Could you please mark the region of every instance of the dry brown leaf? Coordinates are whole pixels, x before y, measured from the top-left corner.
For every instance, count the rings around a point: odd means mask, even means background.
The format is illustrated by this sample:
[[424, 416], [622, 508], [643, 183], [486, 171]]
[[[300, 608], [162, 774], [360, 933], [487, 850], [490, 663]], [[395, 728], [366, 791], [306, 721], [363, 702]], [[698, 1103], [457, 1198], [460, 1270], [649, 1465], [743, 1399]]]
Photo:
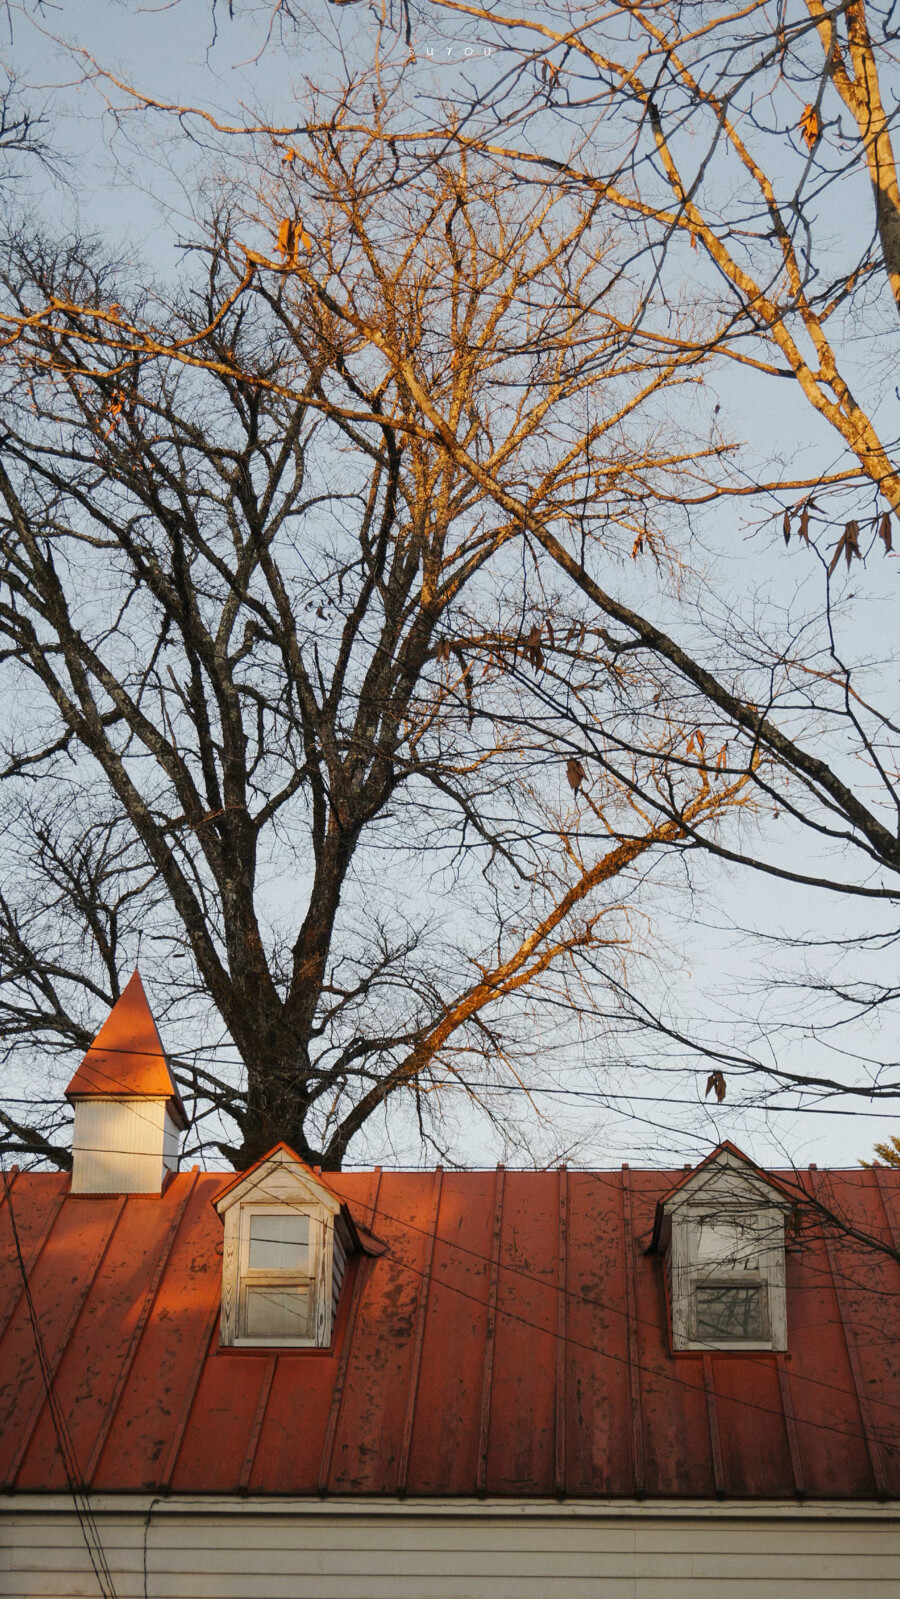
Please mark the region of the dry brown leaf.
[[534, 669], [538, 672], [543, 667], [544, 658], [541, 646], [541, 628], [535, 624], [531, 629], [525, 641], [524, 646], [526, 657]]
[[885, 512], [881, 518], [878, 530], [878, 535], [882, 540], [886, 553], [891, 553], [892, 546], [891, 518], [890, 513]]
[[581, 786], [585, 783], [587, 774], [581, 761], [575, 757], [569, 757], [566, 768], [566, 774], [570, 786], [576, 794]]
[[785, 545], [789, 545], [791, 530], [791, 514], [789, 510], [785, 510], [784, 514], [782, 527]]
[[808, 531], [809, 525], [809, 509], [807, 504], [804, 504], [801, 513], [798, 532], [800, 538], [808, 547], [809, 543], [809, 535]]
[[829, 576], [833, 573], [842, 554], [844, 554], [848, 570], [854, 557], [861, 559], [861, 552], [859, 548], [859, 526], [857, 520], [852, 520], [847, 523], [834, 551], [828, 567]]
[[704, 1097], [708, 1097], [711, 1091], [714, 1091], [718, 1103], [722, 1102], [726, 1095], [726, 1081], [724, 1075], [720, 1070], [715, 1070], [708, 1078]]

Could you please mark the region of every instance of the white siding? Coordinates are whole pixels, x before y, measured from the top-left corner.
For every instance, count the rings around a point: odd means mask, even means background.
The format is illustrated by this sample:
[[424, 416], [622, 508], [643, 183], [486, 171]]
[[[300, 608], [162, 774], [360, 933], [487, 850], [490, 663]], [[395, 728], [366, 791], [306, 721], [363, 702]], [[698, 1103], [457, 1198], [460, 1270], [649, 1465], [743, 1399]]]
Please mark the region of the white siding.
[[[441, 1507], [420, 1504], [212, 1501], [208, 1509], [175, 1498], [110, 1509], [95, 1501], [94, 1514], [119, 1599], [241, 1599], [551, 1599], [808, 1599], [894, 1599], [900, 1577], [899, 1507], [882, 1506], [630, 1506], [457, 1504]], [[0, 1594], [16, 1599], [94, 1599], [98, 1592], [77, 1519], [61, 1500], [22, 1495], [7, 1499], [0, 1515]]]
[[160, 1193], [165, 1170], [177, 1168], [178, 1133], [168, 1113], [165, 1098], [129, 1100], [88, 1100], [75, 1102], [72, 1193]]

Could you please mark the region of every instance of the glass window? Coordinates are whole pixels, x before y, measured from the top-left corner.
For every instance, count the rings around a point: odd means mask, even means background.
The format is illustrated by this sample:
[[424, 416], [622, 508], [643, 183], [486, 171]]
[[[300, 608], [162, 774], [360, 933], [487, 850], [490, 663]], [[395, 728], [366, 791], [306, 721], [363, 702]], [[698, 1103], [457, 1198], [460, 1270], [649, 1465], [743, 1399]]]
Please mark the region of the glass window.
[[243, 1335], [249, 1338], [305, 1338], [308, 1334], [309, 1312], [309, 1297], [306, 1285], [248, 1285], [245, 1291], [244, 1302]]
[[289, 1213], [285, 1214], [251, 1214], [249, 1221], [248, 1269], [252, 1271], [292, 1272], [307, 1274], [309, 1269], [309, 1241], [310, 1219], [308, 1215]]
[[697, 1260], [699, 1265], [721, 1265], [735, 1271], [759, 1271], [759, 1234], [755, 1227], [714, 1217], [702, 1216], [700, 1220], [697, 1244]]
[[695, 1329], [694, 1337], [699, 1341], [721, 1342], [728, 1341], [761, 1341], [768, 1337], [765, 1290], [762, 1285], [706, 1282], [696, 1285], [694, 1293]]

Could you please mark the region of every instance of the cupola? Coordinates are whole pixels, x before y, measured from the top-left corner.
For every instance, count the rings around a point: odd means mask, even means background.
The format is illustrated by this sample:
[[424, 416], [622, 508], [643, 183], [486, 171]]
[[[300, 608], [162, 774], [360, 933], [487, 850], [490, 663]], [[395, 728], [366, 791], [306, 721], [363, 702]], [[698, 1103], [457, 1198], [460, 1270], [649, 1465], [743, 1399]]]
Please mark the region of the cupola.
[[167, 1173], [177, 1170], [179, 1136], [188, 1123], [137, 969], [112, 1009], [65, 1091], [74, 1108], [72, 1192], [79, 1194], [135, 1193], [160, 1194]]

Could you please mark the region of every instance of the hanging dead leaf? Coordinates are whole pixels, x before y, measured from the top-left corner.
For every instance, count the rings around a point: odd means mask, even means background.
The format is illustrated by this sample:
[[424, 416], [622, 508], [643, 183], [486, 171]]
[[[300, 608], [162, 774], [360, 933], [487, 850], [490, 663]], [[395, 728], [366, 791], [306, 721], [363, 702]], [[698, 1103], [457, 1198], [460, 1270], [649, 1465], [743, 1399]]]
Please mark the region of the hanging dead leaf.
[[724, 1099], [726, 1095], [726, 1081], [723, 1073], [718, 1070], [709, 1075], [707, 1082], [704, 1097], [708, 1097], [711, 1091], [715, 1092], [717, 1102], [721, 1103]]
[[566, 774], [570, 787], [577, 793], [586, 780], [586, 771], [581, 761], [575, 757], [569, 757], [566, 768]]
[[696, 251], [697, 247], [697, 239], [695, 234], [692, 231], [689, 236], [690, 246], [692, 250]]
[[813, 105], [807, 104], [804, 109], [798, 125], [801, 133], [809, 150], [813, 149], [819, 136], [820, 129], [818, 113]]
[[715, 771], [721, 773], [724, 769], [726, 764], [727, 754], [727, 744], [723, 744], [717, 754], [715, 762]]
[[462, 681], [466, 698], [467, 720], [470, 731], [474, 721], [474, 703], [471, 667], [467, 662], [462, 650], [454, 645], [453, 653], [459, 664], [462, 676]]
[[644, 548], [645, 540], [645, 535], [642, 531], [635, 540], [631, 553], [631, 557], [634, 561]]
[[541, 646], [541, 628], [534, 624], [524, 642], [525, 657], [536, 671], [540, 671], [544, 663], [544, 658]]
[[283, 157], [283, 164], [291, 165], [297, 157], [298, 151], [293, 147], [289, 147]]
[[785, 545], [789, 545], [791, 530], [791, 514], [789, 510], [785, 510], [784, 514], [782, 527]]
[[808, 504], [804, 504], [801, 512], [798, 530], [798, 537], [809, 547], [809, 509]]
[[891, 520], [890, 513], [885, 512], [881, 518], [878, 530], [878, 535], [882, 540], [886, 553], [891, 553], [892, 549], [892, 543]]
[[828, 567], [829, 576], [833, 573], [842, 553], [845, 557], [848, 570], [854, 557], [861, 559], [861, 552], [859, 548], [859, 528], [857, 520], [852, 520], [847, 523], [835, 549]]

